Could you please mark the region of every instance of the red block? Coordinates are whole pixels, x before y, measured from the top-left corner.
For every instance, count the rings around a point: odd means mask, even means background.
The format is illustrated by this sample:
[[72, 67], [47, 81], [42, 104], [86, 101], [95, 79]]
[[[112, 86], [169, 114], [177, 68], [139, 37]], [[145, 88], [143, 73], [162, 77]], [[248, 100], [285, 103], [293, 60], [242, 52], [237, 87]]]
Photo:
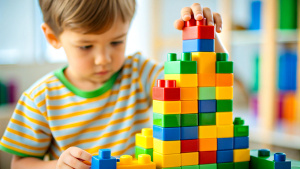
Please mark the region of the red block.
[[204, 18], [201, 20], [195, 20], [193, 17], [192, 15], [192, 17], [189, 21], [185, 21], [184, 23], [184, 27], [197, 26], [203, 25], [207, 25], [207, 21], [206, 18]]
[[154, 100], [169, 101], [179, 101], [180, 99], [180, 88], [176, 88], [176, 80], [157, 80], [157, 87], [153, 87], [152, 96]]
[[194, 152], [198, 152], [199, 148], [199, 141], [198, 139], [195, 139], [191, 140], [181, 140], [181, 153]]
[[182, 38], [183, 40], [196, 39], [215, 39], [215, 31], [214, 26], [208, 26], [202, 25], [200, 26], [196, 26], [184, 27], [182, 33]]
[[209, 164], [216, 163], [216, 151], [203, 151], [199, 152], [199, 164]]

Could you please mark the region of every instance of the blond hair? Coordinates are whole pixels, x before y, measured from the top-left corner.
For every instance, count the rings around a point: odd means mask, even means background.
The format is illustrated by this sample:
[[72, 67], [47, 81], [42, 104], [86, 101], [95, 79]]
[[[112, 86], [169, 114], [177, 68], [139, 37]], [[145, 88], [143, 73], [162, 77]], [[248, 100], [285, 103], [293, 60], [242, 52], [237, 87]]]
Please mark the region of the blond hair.
[[39, 2], [43, 15], [44, 22], [49, 25], [54, 32], [57, 37], [62, 33], [64, 29], [68, 29], [80, 32], [84, 34], [91, 33], [102, 33], [110, 29], [119, 16], [123, 22], [129, 21], [130, 22], [134, 14], [135, 10], [135, 0], [39, 0]]

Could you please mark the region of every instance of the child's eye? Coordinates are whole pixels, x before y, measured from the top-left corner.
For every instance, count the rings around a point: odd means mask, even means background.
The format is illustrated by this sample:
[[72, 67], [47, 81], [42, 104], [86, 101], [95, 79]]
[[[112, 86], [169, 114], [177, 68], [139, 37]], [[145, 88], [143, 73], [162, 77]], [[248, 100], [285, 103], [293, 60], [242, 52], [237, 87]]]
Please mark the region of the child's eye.
[[111, 42], [112, 47], [113, 46], [116, 46], [123, 43], [123, 41], [114, 41], [116, 42]]
[[87, 50], [91, 48], [92, 46], [93, 45], [90, 45], [86, 46], [80, 46], [79, 48], [83, 50]]

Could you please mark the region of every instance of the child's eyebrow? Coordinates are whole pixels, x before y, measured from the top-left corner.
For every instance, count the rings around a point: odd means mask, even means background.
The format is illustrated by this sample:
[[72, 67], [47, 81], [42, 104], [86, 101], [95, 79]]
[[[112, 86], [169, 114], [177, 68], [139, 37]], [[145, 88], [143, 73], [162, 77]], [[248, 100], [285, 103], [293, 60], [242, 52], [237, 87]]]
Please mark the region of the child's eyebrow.
[[124, 33], [112, 39], [117, 39], [123, 37], [127, 35], [127, 33], [128, 32]]

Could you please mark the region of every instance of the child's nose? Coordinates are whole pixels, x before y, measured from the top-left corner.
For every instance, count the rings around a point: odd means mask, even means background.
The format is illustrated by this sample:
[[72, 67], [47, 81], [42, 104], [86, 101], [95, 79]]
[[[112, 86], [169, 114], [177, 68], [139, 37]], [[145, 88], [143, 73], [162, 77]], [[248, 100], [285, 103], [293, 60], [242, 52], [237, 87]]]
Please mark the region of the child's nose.
[[111, 58], [109, 54], [103, 53], [99, 53], [101, 54], [96, 55], [95, 60], [95, 65], [105, 65], [110, 63], [111, 62]]

